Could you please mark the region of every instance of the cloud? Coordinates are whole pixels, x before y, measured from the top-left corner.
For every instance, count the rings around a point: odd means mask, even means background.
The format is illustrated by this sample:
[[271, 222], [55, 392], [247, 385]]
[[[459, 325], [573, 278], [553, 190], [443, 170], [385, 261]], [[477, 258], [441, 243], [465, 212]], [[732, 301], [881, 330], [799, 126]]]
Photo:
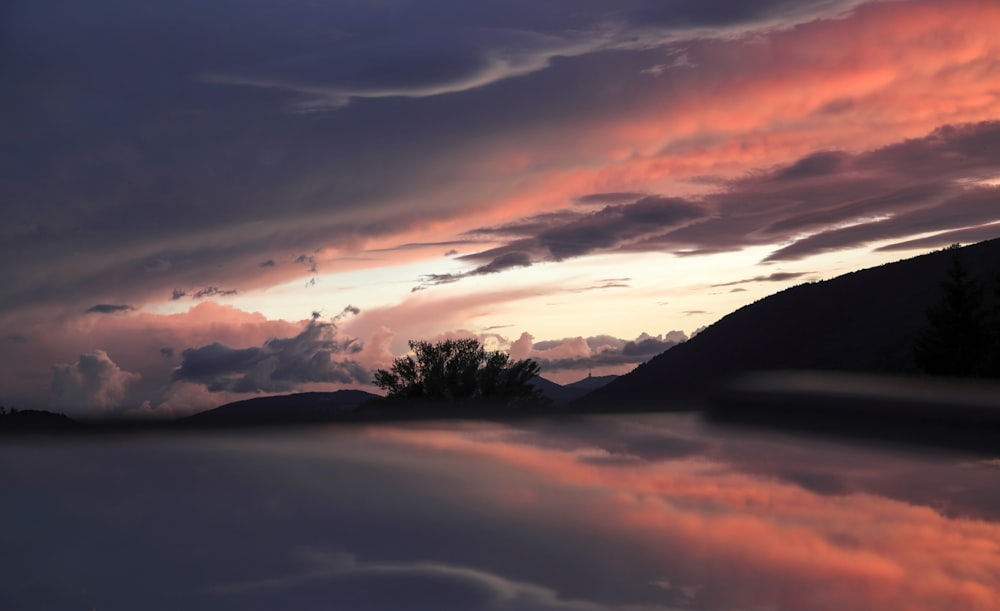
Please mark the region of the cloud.
[[280, 597], [282, 601], [297, 600], [300, 592], [315, 600], [319, 591], [327, 591], [341, 603], [359, 611], [376, 610], [401, 607], [445, 611], [524, 609], [536, 611], [604, 611], [606, 606], [584, 601], [562, 600], [554, 589], [527, 582], [509, 579], [493, 573], [469, 567], [435, 562], [361, 562], [349, 554], [303, 550], [299, 554], [303, 567], [297, 572], [253, 581], [210, 585], [209, 594], [228, 599], [246, 597]]
[[[406, 2], [398, 10], [407, 15], [407, 27], [378, 31], [367, 30], [365, 37], [343, 36], [331, 44], [263, 62], [202, 73], [202, 82], [270, 89], [295, 96], [290, 108], [297, 113], [342, 109], [357, 100], [385, 98], [424, 98], [461, 93], [544, 71], [558, 58], [574, 58], [608, 51], [641, 50], [684, 38], [719, 36], [735, 37], [760, 28], [775, 29], [791, 27], [823, 16], [841, 16], [861, 2], [856, 0], [805, 2], [793, 8], [784, 2], [761, 1], [707, 11], [690, 2], [673, 3], [666, 13], [649, 2], [636, 2], [620, 9], [589, 2], [582, 10], [551, 12], [518, 2], [505, 3], [503, 12], [491, 4], [473, 9], [440, 9], [450, 15], [445, 21], [428, 19], [432, 11], [416, 11]], [[682, 49], [667, 52], [664, 67], [694, 65]], [[339, 24], [350, 24], [350, 14], [338, 14]]]
[[53, 407], [70, 415], [105, 415], [120, 411], [126, 407], [121, 402], [125, 399], [128, 387], [142, 377], [137, 373], [122, 370], [103, 350], [93, 350], [84, 354], [73, 364], [58, 364], [53, 366], [52, 371], [51, 394]]
[[116, 304], [105, 304], [101, 303], [93, 306], [87, 309], [86, 313], [114, 314], [134, 310], [134, 307], [126, 304], [114, 305]]
[[200, 299], [208, 297], [218, 297], [231, 296], [237, 294], [238, 290], [232, 289], [224, 290], [214, 286], [210, 286], [196, 292], [192, 296], [193, 299]]
[[509, 252], [497, 256], [487, 263], [466, 272], [455, 274], [428, 274], [421, 277], [421, 284], [413, 288], [412, 291], [421, 290], [427, 286], [453, 283], [467, 277], [494, 274], [513, 268], [531, 266], [533, 262], [530, 254], [521, 252]]
[[754, 282], [782, 282], [798, 278], [807, 275], [812, 272], [776, 272], [766, 275], [762, 275], [735, 281], [710, 285], [713, 287], [721, 287], [730, 286]]
[[[589, 214], [567, 210], [535, 216], [500, 226], [483, 228], [474, 233], [509, 236], [506, 245], [463, 256], [461, 260], [484, 263], [468, 272], [425, 276], [423, 286], [454, 282], [472, 274], [494, 273], [543, 261], [555, 262], [599, 252], [670, 252], [681, 255], [730, 251], [751, 246], [787, 242], [765, 257], [765, 262], [795, 260], [821, 253], [921, 233], [959, 229], [982, 235], [979, 226], [1000, 221], [1000, 209], [993, 205], [999, 188], [981, 181], [1000, 167], [1000, 121], [942, 127], [927, 135], [866, 152], [819, 151], [778, 167], [724, 182], [721, 190], [694, 199], [646, 195], [630, 203], [616, 203]], [[716, 286], [764, 281], [783, 281], [802, 276], [805, 272], [779, 272]], [[633, 193], [583, 195], [583, 201], [625, 200]]]
[[351, 357], [364, 349], [362, 343], [355, 338], [341, 336], [335, 323], [344, 313], [357, 312], [356, 308], [350, 306], [332, 322], [320, 322], [317, 312], [299, 334], [293, 337], [269, 339], [258, 347], [234, 348], [218, 342], [182, 351], [182, 364], [173, 372], [171, 379], [175, 382], [191, 382], [204, 385], [211, 392], [225, 391], [241, 393], [288, 392], [308, 383], [367, 383], [371, 381], [371, 372]]
[[259, 267], [264, 268], [275, 267], [276, 265], [275, 261], [273, 259], [269, 259], [267, 260], [262, 262], [258, 264]]
[[557, 37], [534, 32], [491, 28], [474, 28], [470, 30], [399, 33], [391, 37], [344, 42], [325, 50], [231, 71], [206, 74], [202, 78], [205, 82], [275, 89], [300, 95], [292, 108], [298, 112], [338, 109], [359, 98], [413, 97], [420, 98], [460, 92], [487, 85], [496, 81], [537, 71], [547, 66], [552, 55], [577, 53], [586, 49], [585, 45]]
[[585, 206], [598, 206], [619, 205], [628, 204], [637, 201], [646, 195], [645, 193], [631, 192], [613, 192], [611, 193], [596, 193], [580, 196], [575, 199], [574, 203]]
[[877, 250], [884, 251], [926, 249], [950, 246], [955, 243], [967, 244], [1000, 237], [1000, 224], [990, 224], [985, 226], [961, 229], [953, 231], [949, 231], [922, 238], [892, 243], [878, 248]]
[[310, 273], [317, 273], [318, 270], [316, 256], [302, 254], [294, 259], [294, 263], [306, 266]]
[[[995, 2], [629, 2], [626, 7], [588, 2], [566, 12], [560, 3], [463, 6], [399, 3], [391, 15], [380, 8], [298, 3], [278, 16], [245, 12], [227, 0], [209, 14], [189, 1], [173, 3], [155, 19], [122, 4], [103, 22], [46, 8], [50, 0], [13, 14], [6, 40], [13, 54], [33, 66], [9, 85], [22, 94], [0, 103], [11, 145], [26, 152], [7, 172], [14, 178], [3, 185], [6, 216], [0, 243], [6, 309], [65, 304], [83, 309], [112, 294], [117, 302], [139, 306], [161, 300], [170, 287], [220, 286], [248, 292], [307, 274], [308, 266], [259, 267], [261, 260], [292, 261], [302, 253], [324, 249], [318, 265], [371, 248], [409, 242], [446, 242], [474, 226], [499, 226], [536, 212], [586, 205], [624, 205], [612, 196], [656, 192], [690, 198], [691, 179], [722, 181], [810, 155], [869, 149], [912, 137], [944, 124], [995, 118], [995, 73], [989, 69], [997, 47], [990, 25], [997, 17]], [[444, 93], [422, 97], [356, 97], [348, 106], [304, 118], [283, 113], [286, 104], [320, 104], [358, 92], [400, 90], [403, 96], [441, 86]], [[716, 243], [701, 235], [700, 252], [732, 248], [739, 234], [747, 240], [771, 244], [763, 234], [754, 234], [768, 219], [749, 219], [745, 233], [720, 232]], [[698, 69], [666, 70], [654, 79], [640, 71], [686, 55]], [[233, 80], [260, 80], [260, 86], [207, 85], [191, 75], [219, 75]], [[181, 25], [191, 53], [163, 54]], [[148, 93], [167, 86], [172, 96], [121, 96], [121, 82]], [[683, 233], [669, 243], [651, 241], [635, 248], [675, 251]], [[58, 45], [29, 32], [66, 32]], [[460, 89], [489, 71], [489, 85]], [[132, 139], [137, 124], [151, 137]], [[351, 53], [351, 62], [327, 62]], [[48, 125], [67, 124], [57, 135]]]
[[547, 373], [569, 371], [585, 371], [597, 368], [620, 367], [624, 365], [636, 365], [688, 339], [687, 335], [680, 331], [671, 331], [664, 335], [654, 336], [644, 332], [634, 340], [625, 340], [606, 335], [549, 340], [535, 343], [534, 336], [526, 332], [522, 333], [517, 340], [511, 343], [509, 351], [514, 359], [532, 358], [539, 364], [544, 377]]
[[521, 223], [493, 228], [483, 228], [472, 233], [519, 235], [524, 236], [498, 248], [463, 256], [461, 260], [482, 261], [481, 265], [467, 272], [456, 274], [434, 274], [423, 276], [420, 287], [451, 283], [470, 276], [496, 273], [519, 267], [526, 267], [542, 261], [560, 261], [592, 253], [613, 250], [645, 236], [683, 225], [705, 216], [705, 210], [699, 206], [676, 198], [647, 196], [628, 204], [606, 206], [600, 210], [589, 214], [568, 211], [532, 217]]

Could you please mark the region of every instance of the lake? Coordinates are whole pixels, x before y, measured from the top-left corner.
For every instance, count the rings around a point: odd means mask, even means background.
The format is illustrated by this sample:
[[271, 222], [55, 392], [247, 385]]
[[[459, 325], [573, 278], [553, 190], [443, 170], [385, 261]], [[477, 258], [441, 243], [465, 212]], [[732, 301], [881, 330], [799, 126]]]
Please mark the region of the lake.
[[744, 610], [999, 609], [1000, 597], [1000, 450], [996, 456], [838, 440], [707, 424], [694, 414], [646, 414], [516, 422], [509, 424], [451, 421], [204, 433], [150, 433], [101, 437], [6, 439], [0, 445], [0, 609], [133, 609], [554, 610], [569, 611], [707, 609]]

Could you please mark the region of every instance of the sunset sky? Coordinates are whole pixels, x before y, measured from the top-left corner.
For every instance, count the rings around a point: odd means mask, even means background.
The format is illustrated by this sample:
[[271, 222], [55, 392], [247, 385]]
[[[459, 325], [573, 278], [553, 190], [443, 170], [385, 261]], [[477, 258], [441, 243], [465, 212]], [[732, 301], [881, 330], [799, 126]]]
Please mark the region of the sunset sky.
[[8, 0], [0, 10], [0, 404], [78, 414], [181, 414], [256, 394], [351, 387], [371, 390], [372, 371], [407, 351], [407, 340], [471, 335], [518, 358], [535, 357], [548, 378], [565, 383], [593, 373], [622, 373], [739, 307], [784, 288], [948, 246], [1000, 236], [1000, 4], [993, 0], [890, 1], [836, 0], [531, 0], [240, 1]]

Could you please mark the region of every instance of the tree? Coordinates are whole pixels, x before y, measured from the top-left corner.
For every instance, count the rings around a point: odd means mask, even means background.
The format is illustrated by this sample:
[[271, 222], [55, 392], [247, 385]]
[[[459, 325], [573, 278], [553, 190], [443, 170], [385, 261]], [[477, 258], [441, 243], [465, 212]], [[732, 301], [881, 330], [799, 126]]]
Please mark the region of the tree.
[[540, 393], [529, 382], [539, 374], [539, 366], [532, 359], [514, 360], [505, 352], [489, 352], [475, 339], [447, 340], [434, 344], [424, 341], [409, 341], [413, 355], [395, 359], [390, 370], [379, 369], [376, 373], [374, 383], [387, 392], [388, 398], [428, 399], [454, 401], [479, 400], [502, 403], [529, 402], [540, 398]]
[[985, 374], [987, 356], [990, 346], [989, 328], [982, 284], [969, 278], [956, 252], [946, 278], [941, 285], [943, 293], [942, 300], [926, 309], [927, 325], [917, 338], [914, 348], [914, 360], [919, 368], [929, 374], [962, 377]]

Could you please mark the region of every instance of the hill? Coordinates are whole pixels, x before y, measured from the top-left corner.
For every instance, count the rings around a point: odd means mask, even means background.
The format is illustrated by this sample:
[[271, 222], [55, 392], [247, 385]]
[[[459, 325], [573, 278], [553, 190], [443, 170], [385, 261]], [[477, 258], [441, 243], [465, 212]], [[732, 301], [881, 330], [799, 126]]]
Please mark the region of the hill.
[[686, 342], [673, 347], [575, 403], [573, 407], [585, 410], [669, 408], [668, 402], [684, 397], [701, 396], [715, 389], [732, 376], [750, 372], [784, 370], [815, 370], [893, 374], [915, 373], [912, 352], [913, 339], [925, 323], [925, 308], [941, 298], [941, 283], [956, 254], [971, 277], [990, 281], [1000, 268], [1000, 240], [992, 240], [953, 250], [940, 251], [843, 275], [833, 279], [791, 287], [731, 313]]
[[543, 395], [552, 401], [553, 406], [559, 407], [570, 403], [599, 388], [613, 381], [617, 376], [610, 375], [606, 376], [589, 376], [578, 381], [563, 385], [558, 384], [540, 376], [534, 379], [532, 383]]
[[[368, 403], [380, 396], [359, 390], [342, 390], [334, 392], [313, 392], [253, 398], [226, 404], [179, 420], [180, 424], [188, 426], [235, 426], [269, 424], [318, 422], [338, 420], [362, 420], [386, 415], [379, 410], [379, 403]], [[616, 376], [589, 377], [567, 385], [560, 385], [540, 377], [532, 383], [556, 406], [564, 405], [613, 380]], [[439, 416], [448, 413], [446, 408], [443, 412], [436, 407], [432, 415]], [[428, 410], [427, 404], [417, 404], [413, 410]], [[365, 412], [357, 409], [368, 402]]]
[[313, 422], [338, 419], [367, 401], [377, 398], [378, 395], [358, 390], [341, 390], [333, 392], [311, 392], [277, 396], [260, 397], [229, 403], [182, 419], [178, 421], [189, 425], [228, 426]]

